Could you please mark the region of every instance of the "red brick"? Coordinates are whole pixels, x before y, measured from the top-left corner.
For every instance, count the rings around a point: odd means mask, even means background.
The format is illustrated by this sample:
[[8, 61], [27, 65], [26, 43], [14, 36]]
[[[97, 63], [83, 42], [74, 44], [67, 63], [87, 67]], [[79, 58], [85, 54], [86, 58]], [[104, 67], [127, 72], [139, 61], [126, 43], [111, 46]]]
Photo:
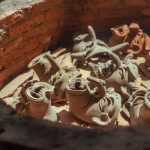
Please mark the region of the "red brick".
[[50, 35], [46, 36], [48, 35], [44, 35], [42, 36], [41, 36], [38, 38], [39, 44], [45, 45], [46, 44], [50, 44], [51, 40], [52, 40], [52, 36]]
[[65, 10], [63, 9], [54, 9], [50, 10], [44, 13], [46, 14], [45, 17], [46, 20], [50, 20], [63, 16], [65, 14]]
[[14, 26], [15, 27], [12, 27], [9, 29], [10, 37], [16, 37], [20, 35], [25, 32], [26, 32], [32, 28], [37, 26], [44, 22], [44, 17], [45, 19], [44, 14], [38, 16], [37, 17], [31, 18], [28, 20], [28, 21], [20, 23], [19, 24]]
[[[38, 41], [36, 40], [32, 40], [32, 41], [25, 43], [24, 44], [22, 47], [23, 48], [18, 48], [13, 50], [13, 52], [11, 52], [5, 55], [5, 53], [2, 60], [4, 61], [7, 60], [7, 62], [2, 63], [6, 66], [3, 66], [6, 68], [10, 66], [16, 62], [17, 60], [18, 59], [28, 53], [34, 51], [34, 48], [35, 50], [38, 46]], [[22, 59], [26, 59], [25, 57]]]
[[30, 40], [35, 39], [42, 35], [43, 33], [42, 29], [41, 29], [39, 25], [38, 27], [32, 28], [27, 32], [23, 34], [24, 40], [25, 42]]
[[48, 34], [52, 33], [57, 32], [58, 26], [58, 22], [56, 21], [52, 21], [54, 22], [50, 21], [44, 23], [40, 26], [39, 27], [43, 32], [44, 34]]
[[4, 48], [3, 46], [3, 50], [5, 54], [6, 55], [10, 53], [15, 49], [20, 47], [23, 46], [23, 37], [19, 36], [21, 37], [18, 37], [14, 40], [10, 41]]

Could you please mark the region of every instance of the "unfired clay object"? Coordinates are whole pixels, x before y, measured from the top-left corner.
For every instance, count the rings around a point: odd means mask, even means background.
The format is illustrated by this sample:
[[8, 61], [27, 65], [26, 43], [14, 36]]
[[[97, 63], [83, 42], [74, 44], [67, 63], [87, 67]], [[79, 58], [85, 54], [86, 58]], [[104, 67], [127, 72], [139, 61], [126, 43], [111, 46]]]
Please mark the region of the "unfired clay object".
[[134, 85], [134, 83], [139, 75], [138, 74], [138, 67], [134, 64], [131, 61], [132, 55], [130, 55], [126, 56], [124, 60], [122, 62], [120, 59], [116, 54], [112, 52], [108, 52], [108, 55], [111, 61], [107, 61], [109, 62], [94, 64], [96, 63], [89, 63], [89, 65], [91, 69], [91, 76], [93, 76], [102, 79], [106, 81], [106, 87], [114, 87], [116, 91], [122, 94], [122, 96], [126, 96], [127, 93], [125, 92], [126, 88], [134, 88], [134, 86], [130, 86], [131, 84]]
[[124, 102], [123, 108], [123, 112], [130, 121], [131, 125], [140, 125], [146, 123], [150, 123], [150, 90], [143, 88], [144, 89], [140, 89], [135, 92], [130, 96], [129, 100], [125, 103]]
[[[95, 124], [101, 126], [110, 125], [108, 124], [114, 123], [117, 119], [121, 106], [121, 98], [119, 94], [114, 92], [114, 89], [112, 88], [106, 90], [105, 87], [105, 82], [102, 80], [91, 77], [88, 78], [89, 81], [86, 80], [82, 78], [78, 78], [70, 80], [69, 81], [67, 86], [66, 87], [66, 92], [67, 98], [69, 102], [69, 107], [70, 111], [73, 115], [81, 120], [91, 124]], [[90, 89], [91, 87], [91, 83], [92, 81], [96, 83], [96, 87], [93, 88], [92, 93]], [[103, 92], [100, 92], [103, 87]]]
[[[60, 102], [65, 101], [66, 101], [65, 87], [69, 79], [72, 78], [80, 77], [81, 75], [81, 73], [77, 70], [75, 66], [61, 66], [61, 64], [58, 64], [50, 53], [51, 52], [47, 52], [43, 54], [32, 60], [30, 64], [29, 63], [29, 68], [33, 68], [39, 77], [42, 82], [43, 80], [50, 83], [51, 84], [55, 87], [54, 89], [54, 93], [52, 96], [52, 103]], [[35, 60], [39, 59], [38, 60], [38, 61]], [[38, 63], [33, 63], [36, 62]]]
[[50, 70], [52, 67], [46, 55], [47, 51], [46, 53], [44, 53], [38, 56], [31, 61], [28, 66], [29, 70], [31, 68], [35, 71], [38, 76], [40, 80], [40, 81], [47, 82], [49, 79]]
[[143, 31], [137, 23], [132, 23], [128, 26], [129, 25], [124, 25], [117, 27], [115, 27], [111, 28], [112, 34], [112, 36], [109, 41], [109, 45], [112, 46], [125, 42], [129, 42], [129, 47], [123, 52], [126, 53], [133, 53], [135, 55], [144, 55], [146, 57], [148, 54], [150, 50], [150, 37], [145, 33]]
[[48, 82], [52, 84], [55, 88], [54, 90], [54, 94], [52, 96], [52, 103], [64, 101], [68, 100], [66, 99], [65, 88], [67, 83], [69, 79], [80, 77], [82, 76], [80, 72], [76, 69], [76, 67], [72, 65], [72, 66], [68, 67], [70, 66], [60, 67], [50, 54], [47, 54], [47, 56], [49, 60], [52, 65], [52, 66], [55, 70], [56, 71], [55, 74], [50, 75], [49, 81]]
[[53, 122], [57, 121], [57, 117], [56, 113], [51, 106], [51, 95], [52, 95], [54, 91], [54, 87], [48, 83], [44, 82], [41, 82], [32, 80], [27, 82], [23, 85], [21, 92], [21, 99], [22, 107], [24, 107], [24, 109], [22, 113], [38, 118], [42, 118]]
[[73, 64], [78, 64], [78, 60], [81, 63], [88, 61], [92, 61], [96, 60], [98, 61], [100, 59], [98, 55], [100, 54], [98, 53], [105, 53], [105, 51], [118, 51], [123, 48], [127, 46], [128, 44], [129, 43], [125, 43], [117, 45], [113, 47], [108, 47], [108, 45], [102, 41], [97, 39], [94, 31], [92, 27], [90, 26], [88, 26], [88, 29], [89, 33], [87, 34], [81, 35], [74, 38], [75, 43], [73, 49], [73, 53], [71, 55], [73, 59]]

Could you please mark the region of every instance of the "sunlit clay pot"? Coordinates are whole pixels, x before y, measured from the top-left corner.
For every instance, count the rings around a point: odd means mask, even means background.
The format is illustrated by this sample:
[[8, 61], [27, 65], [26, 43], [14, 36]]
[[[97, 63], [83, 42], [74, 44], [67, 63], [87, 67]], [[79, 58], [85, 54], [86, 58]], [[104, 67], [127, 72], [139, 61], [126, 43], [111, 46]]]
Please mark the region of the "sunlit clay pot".
[[25, 96], [24, 99], [26, 96], [26, 101], [25, 101], [27, 104], [24, 113], [31, 116], [38, 118], [43, 118], [52, 121], [57, 121], [57, 116], [52, 107], [51, 106], [51, 96], [54, 91], [54, 87], [49, 84], [45, 82], [37, 82], [30, 84], [31, 85], [25, 87], [22, 92], [25, 92], [21, 94]]
[[129, 100], [124, 104], [123, 109], [124, 112], [127, 117], [129, 118], [131, 125], [139, 125], [147, 123], [150, 123], [150, 91], [146, 89], [141, 89], [139, 90], [138, 90], [130, 96]]
[[118, 115], [120, 111], [121, 105], [121, 98], [119, 94], [115, 93], [113, 89], [108, 89], [106, 92], [105, 96], [99, 99], [99, 98], [94, 96], [94, 94], [91, 94], [88, 89], [88, 83], [85, 79], [79, 78], [77, 79], [71, 80], [70, 79], [68, 84], [66, 87], [66, 95], [69, 102], [69, 109], [72, 114], [79, 119], [86, 122], [91, 124], [95, 124], [101, 126], [110, 125], [108, 124], [114, 123], [117, 119]]
[[31, 68], [35, 71], [38, 76], [41, 82], [42, 81], [48, 81], [49, 77], [49, 73], [51, 66], [50, 62], [49, 62], [47, 57], [45, 52], [44, 54], [42, 54], [38, 56], [31, 61], [28, 66], [28, 68]]
[[146, 122], [150, 123], [150, 91], [149, 91], [145, 94], [144, 98], [145, 102], [144, 100], [144, 105], [141, 110], [141, 114], [140, 115], [143, 121], [144, 120]]

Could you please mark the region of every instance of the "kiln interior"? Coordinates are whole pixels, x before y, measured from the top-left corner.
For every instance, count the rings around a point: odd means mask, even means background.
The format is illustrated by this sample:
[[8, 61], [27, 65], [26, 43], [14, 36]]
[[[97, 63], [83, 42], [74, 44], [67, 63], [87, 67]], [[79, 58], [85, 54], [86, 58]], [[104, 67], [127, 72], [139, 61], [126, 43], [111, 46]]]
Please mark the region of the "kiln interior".
[[[149, 27], [150, 5], [149, 1], [143, 0], [124, 1], [116, 0], [109, 0], [105, 1], [101, 0], [80, 0], [74, 1], [62, 0], [58, 1], [50, 0], [26, 0], [22, 1], [16, 0], [12, 1], [6, 0], [0, 2], [0, 52], [0, 97], [9, 105], [15, 108], [19, 114], [29, 115], [30, 116], [64, 124], [90, 128], [92, 127], [116, 125], [124, 126], [135, 125], [139, 125], [149, 122], [149, 88], [150, 78], [149, 74], [150, 46]], [[74, 103], [74, 99], [79, 100], [83, 100], [83, 105], [88, 99], [88, 102], [80, 109], [81, 104]], [[120, 81], [117, 76], [118, 74], [124, 76], [123, 72], [127, 72], [127, 78]], [[19, 105], [21, 100], [27, 104], [31, 105], [25, 110], [23, 105]], [[89, 107], [84, 111], [79, 111], [89, 106], [91, 99], [93, 107]], [[114, 73], [116, 73], [115, 77], [107, 81], [107, 77], [110, 77]], [[125, 98], [119, 93], [117, 84], [119, 84], [119, 88], [124, 95]], [[48, 70], [49, 74], [45, 74], [43, 68]], [[100, 90], [100, 95], [96, 92]], [[139, 115], [137, 118], [133, 115]], [[118, 67], [120, 69], [117, 74]], [[59, 80], [59, 84], [55, 83]], [[92, 97], [95, 93], [95, 98]], [[15, 102], [14, 97], [17, 99]], [[92, 120], [90, 117], [93, 115]]]
[[[59, 65], [63, 65], [66, 67], [74, 65], [80, 68], [80, 73], [74, 68], [71, 73], [76, 74], [76, 77], [83, 76], [85, 79], [90, 76], [97, 77], [99, 74], [92, 74], [95, 66], [101, 60], [108, 56], [113, 60], [115, 55], [120, 57], [120, 61], [124, 58], [123, 64], [124, 65], [130, 66], [129, 64], [124, 64], [127, 58], [124, 56], [131, 57], [126, 54], [134, 54], [131, 64], [130, 71], [136, 76], [136, 81], [137, 86], [142, 86], [148, 90], [149, 79], [148, 71], [150, 70], [140, 72], [136, 75], [136, 71], [133, 70], [132, 65], [135, 64], [141, 68], [141, 63], [148, 60], [149, 54], [149, 43], [148, 28], [147, 29], [148, 23], [142, 23], [148, 21], [149, 13], [149, 9], [144, 7], [144, 2], [141, 3], [136, 1], [131, 3], [127, 1], [125, 2], [114, 1], [113, 5], [108, 2], [90, 1], [79, 1], [75, 2], [67, 1], [51, 1], [53, 2], [45, 1], [25, 1], [21, 2], [17, 1], [12, 1], [5, 1], [1, 2], [1, 46], [2, 55], [1, 60], [1, 87], [3, 87], [1, 91], [1, 98], [8, 104], [15, 108], [18, 102], [13, 100], [13, 96], [20, 86], [23, 86], [28, 79], [33, 73], [32, 80], [39, 80], [43, 82], [50, 82], [50, 77], [45, 77], [44, 72], [41, 75], [36, 69], [36, 64], [40, 64], [41, 59], [47, 55], [46, 53], [41, 55], [32, 62], [28, 65], [31, 60], [45, 51], [52, 51], [52, 56]], [[59, 103], [52, 104], [54, 111], [57, 112], [58, 118], [58, 122], [90, 127], [89, 124], [77, 119], [78, 115], [74, 117], [70, 114], [68, 101]], [[55, 97], [53, 101], [55, 102], [66, 101], [66, 96], [61, 97], [58, 96], [61, 91], [60, 87], [58, 85], [54, 90]], [[114, 124], [123, 125], [129, 125], [126, 114], [124, 118], [118, 114]], [[108, 63], [103, 61], [104, 66], [99, 66], [100, 68], [104, 68], [106, 72], [102, 75], [110, 74], [106, 65], [112, 66]], [[92, 54], [83, 54], [79, 56], [78, 52], [86, 51], [90, 47], [91, 47], [88, 53], [92, 50]], [[17, 74], [19, 74], [24, 70], [29, 71], [12, 80]], [[33, 94], [33, 91], [30, 96], [40, 99], [41, 95]], [[95, 39], [97, 41], [95, 50], [91, 43]], [[113, 55], [109, 54], [106, 53], [108, 49], [115, 51]], [[112, 85], [106, 85], [106, 88], [110, 87], [116, 89], [115, 85], [118, 81]], [[122, 108], [127, 107], [128, 103], [122, 104]], [[80, 63], [89, 62], [83, 67]], [[138, 8], [133, 10], [128, 11], [131, 7]], [[130, 21], [139, 23], [139, 25], [135, 23], [128, 24]], [[117, 49], [126, 49], [119, 52], [119, 54]], [[106, 80], [103, 76], [97, 78]], [[56, 62], [51, 62], [51, 68], [55, 63]], [[55, 48], [62, 46], [66, 48], [63, 48]], [[88, 59], [84, 60], [84, 57], [89, 57]], [[39, 109], [37, 105], [34, 109]], [[128, 50], [133, 52], [124, 52]], [[80, 35], [79, 32], [85, 33]], [[56, 90], [59, 92], [55, 95]], [[92, 29], [92, 25], [96, 30]], [[107, 30], [111, 27], [111, 31]], [[131, 80], [127, 80], [127, 82], [131, 82]], [[17, 111], [22, 113], [20, 109]], [[128, 48], [127, 44], [131, 45]], [[11, 79], [10, 83], [6, 85]], [[66, 87], [67, 84], [62, 85]], [[121, 25], [118, 27], [115, 25]], [[94, 60], [97, 63], [93, 63]], [[99, 98], [102, 97], [103, 93]], [[37, 115], [32, 115], [36, 117]]]

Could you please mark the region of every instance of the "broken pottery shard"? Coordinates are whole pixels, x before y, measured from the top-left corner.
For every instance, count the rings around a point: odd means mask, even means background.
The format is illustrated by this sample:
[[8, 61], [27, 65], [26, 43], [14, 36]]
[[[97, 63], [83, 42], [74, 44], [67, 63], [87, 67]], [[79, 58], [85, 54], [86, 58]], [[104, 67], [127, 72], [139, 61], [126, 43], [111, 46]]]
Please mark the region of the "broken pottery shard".
[[[121, 106], [121, 98], [119, 94], [114, 92], [115, 91], [111, 88], [106, 90], [105, 87], [105, 81], [100, 80], [92, 77], [89, 77], [88, 81], [82, 78], [72, 79], [74, 80], [69, 80], [68, 84], [66, 87], [66, 92], [67, 98], [69, 102], [69, 109], [70, 111], [73, 115], [81, 120], [91, 124], [95, 124], [101, 126], [110, 125], [108, 124], [114, 123], [117, 119]], [[93, 81], [95, 82], [95, 86], [94, 88], [91, 82]], [[101, 92], [102, 87], [103, 88], [103, 92]]]
[[128, 48], [123, 50], [124, 55], [125, 54], [127, 54], [131, 53], [135, 55], [133, 56], [141, 56], [145, 58], [146, 60], [144, 64], [140, 69], [148, 78], [150, 77], [149, 73], [150, 63], [150, 36], [147, 34], [143, 32], [143, 31], [137, 23], [131, 23], [129, 26], [125, 25], [124, 25], [117, 27], [111, 28], [112, 34], [112, 36], [109, 41], [109, 45], [111, 46], [125, 42], [128, 42], [129, 44]]
[[109, 40], [109, 45], [112, 46], [117, 45], [115, 44], [120, 44], [124, 42], [128, 42], [129, 43], [129, 47], [123, 51], [125, 54], [132, 53], [135, 55], [142, 56], [146, 57], [150, 50], [150, 37], [145, 33], [143, 31], [137, 23], [132, 23], [128, 26], [129, 25], [124, 25], [117, 27], [115, 27], [111, 28], [112, 33], [112, 37]]

